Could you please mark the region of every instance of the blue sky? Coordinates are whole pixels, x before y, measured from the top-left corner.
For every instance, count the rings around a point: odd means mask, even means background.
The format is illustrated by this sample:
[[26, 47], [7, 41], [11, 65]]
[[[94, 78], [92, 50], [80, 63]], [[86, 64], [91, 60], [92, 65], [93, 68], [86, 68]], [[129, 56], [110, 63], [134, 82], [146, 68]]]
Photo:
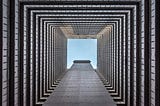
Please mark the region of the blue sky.
[[74, 60], [91, 60], [91, 63], [94, 68], [98, 67], [97, 66], [97, 40], [95, 39], [68, 39], [67, 50], [67, 68], [70, 68], [73, 63]]

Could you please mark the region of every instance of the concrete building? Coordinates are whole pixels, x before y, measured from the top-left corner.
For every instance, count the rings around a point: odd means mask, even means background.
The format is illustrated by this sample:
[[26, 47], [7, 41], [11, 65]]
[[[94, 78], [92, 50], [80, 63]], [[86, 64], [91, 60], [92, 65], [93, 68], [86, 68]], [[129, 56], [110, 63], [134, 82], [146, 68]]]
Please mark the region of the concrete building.
[[44, 103], [54, 91], [65, 75], [67, 71], [66, 67], [67, 61], [66, 62], [67, 54], [67, 39], [98, 39], [97, 49], [98, 47], [97, 60], [97, 74], [102, 81], [107, 90], [116, 104], [120, 106], [160, 106], [160, 7], [160, 0], [0, 0], [0, 106], [35, 106], [44, 104]]
[[79, 61], [76, 60], [72, 66], [69, 71], [66, 72], [58, 85], [54, 90], [53, 92], [46, 101], [43, 105], [44, 106], [116, 106], [116, 104], [106, 90], [106, 89], [99, 77], [95, 70], [93, 68], [88, 60]]

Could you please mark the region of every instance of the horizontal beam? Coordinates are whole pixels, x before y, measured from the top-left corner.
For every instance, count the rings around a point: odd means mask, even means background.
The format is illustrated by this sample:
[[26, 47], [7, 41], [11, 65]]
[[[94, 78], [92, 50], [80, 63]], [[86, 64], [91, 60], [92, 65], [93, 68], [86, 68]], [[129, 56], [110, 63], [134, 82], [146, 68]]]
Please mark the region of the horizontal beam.
[[117, 2], [113, 1], [99, 1], [101, 0], [93, 1], [79, 1], [81, 0], [77, 1], [47, 1], [43, 0], [45, 1], [37, 1], [39, 2], [35, 1], [21, 1], [21, 4], [26, 5], [137, 5], [138, 1], [115, 1]]

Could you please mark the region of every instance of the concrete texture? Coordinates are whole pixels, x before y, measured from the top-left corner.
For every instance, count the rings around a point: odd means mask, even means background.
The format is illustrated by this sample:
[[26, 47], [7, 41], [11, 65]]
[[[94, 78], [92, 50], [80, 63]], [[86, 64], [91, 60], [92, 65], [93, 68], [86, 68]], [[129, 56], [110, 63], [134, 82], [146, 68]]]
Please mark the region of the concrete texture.
[[115, 102], [112, 99], [102, 83], [97, 74], [92, 67], [90, 63], [74, 63], [71, 68], [65, 75], [59, 84], [47, 100], [44, 104], [43, 106], [116, 106]]

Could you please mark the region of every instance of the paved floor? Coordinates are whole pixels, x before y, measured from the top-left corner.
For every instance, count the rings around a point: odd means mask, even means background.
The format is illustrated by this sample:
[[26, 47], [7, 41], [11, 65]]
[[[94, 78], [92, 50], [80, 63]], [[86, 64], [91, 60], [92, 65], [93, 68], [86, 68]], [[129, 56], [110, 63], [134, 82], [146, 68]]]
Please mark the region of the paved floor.
[[106, 90], [99, 78], [97, 74], [89, 63], [74, 63], [72, 67], [65, 75], [59, 84], [47, 100], [44, 104], [43, 106], [116, 106], [116, 105], [112, 99], [109, 94]]

